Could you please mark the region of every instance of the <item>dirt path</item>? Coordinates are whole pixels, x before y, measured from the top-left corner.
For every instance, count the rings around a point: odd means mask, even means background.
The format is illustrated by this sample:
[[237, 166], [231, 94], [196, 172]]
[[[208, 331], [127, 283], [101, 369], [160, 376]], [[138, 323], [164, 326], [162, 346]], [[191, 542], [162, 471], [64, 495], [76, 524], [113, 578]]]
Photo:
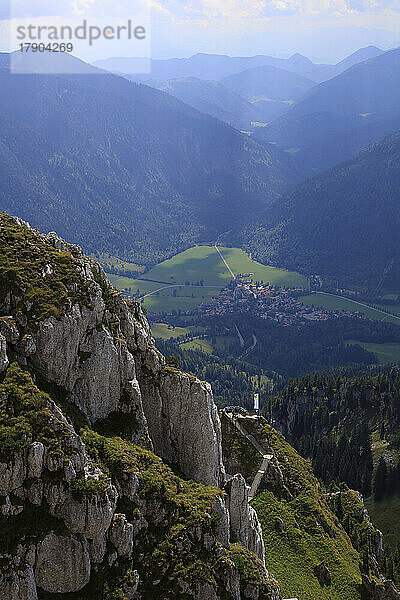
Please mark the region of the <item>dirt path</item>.
[[222, 254], [219, 249], [217, 245], [215, 243], [214, 247], [220, 256], [225, 265], [233, 279], [236, 277], [234, 273], [227, 262]]

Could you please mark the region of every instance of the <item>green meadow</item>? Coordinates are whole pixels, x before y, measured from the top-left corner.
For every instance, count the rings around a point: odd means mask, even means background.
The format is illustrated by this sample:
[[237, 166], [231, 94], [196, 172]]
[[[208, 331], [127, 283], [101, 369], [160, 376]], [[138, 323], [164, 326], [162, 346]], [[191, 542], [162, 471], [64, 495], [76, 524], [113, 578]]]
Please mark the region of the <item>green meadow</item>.
[[[307, 305], [312, 306], [321, 307], [330, 310], [345, 310], [351, 312], [359, 312], [371, 319], [391, 322], [400, 325], [400, 319], [381, 312], [375, 309], [371, 306], [363, 306], [352, 300], [322, 293], [314, 293], [300, 298], [301, 302]], [[389, 311], [391, 307], [384, 307]]]
[[213, 347], [210, 341], [206, 339], [198, 339], [183, 343], [182, 342], [181, 347], [184, 350], [195, 350], [200, 351], [207, 354], [212, 354], [213, 350]]
[[375, 502], [373, 498], [369, 498], [365, 502], [369, 515], [375, 526], [383, 533], [385, 544], [395, 549], [400, 540], [400, 497], [394, 496], [390, 498], [386, 498], [380, 502]]
[[347, 344], [358, 344], [367, 350], [375, 355], [379, 364], [391, 364], [400, 362], [400, 343], [372, 343], [362, 342], [354, 340], [349, 340]]
[[[119, 290], [127, 290], [131, 293], [143, 296], [143, 302], [144, 306], [154, 312], [161, 312], [184, 311], [193, 309], [207, 299], [217, 295], [232, 280], [232, 275], [214, 246], [203, 246], [193, 247], [155, 266], [139, 279], [134, 279], [116, 275], [108, 275], [112, 284]], [[250, 280], [260, 280], [284, 287], [307, 288], [307, 282], [305, 277], [297, 273], [262, 265], [252, 260], [243, 250], [236, 248], [218, 247], [221, 253], [234, 274], [252, 273]]]
[[167, 340], [171, 338], [177, 339], [188, 334], [196, 335], [200, 334], [204, 332], [204, 328], [200, 327], [191, 326], [185, 327], [174, 326], [169, 324], [163, 323], [151, 323], [151, 329], [153, 337], [157, 338], [161, 338]]

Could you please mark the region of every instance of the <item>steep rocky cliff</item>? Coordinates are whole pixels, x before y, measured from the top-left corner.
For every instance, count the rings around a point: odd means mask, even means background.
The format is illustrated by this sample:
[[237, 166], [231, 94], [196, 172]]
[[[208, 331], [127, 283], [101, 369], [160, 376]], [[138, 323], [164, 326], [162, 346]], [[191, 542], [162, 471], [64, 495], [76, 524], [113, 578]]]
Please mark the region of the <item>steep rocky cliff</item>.
[[221, 414], [223, 441], [223, 458], [228, 470], [232, 467], [245, 474], [250, 486], [259, 475], [258, 489], [251, 488], [256, 495], [251, 503], [261, 523], [266, 551], [267, 565], [279, 579], [284, 596], [296, 596], [301, 600], [316, 598], [320, 600], [374, 600], [400, 597], [392, 582], [385, 581], [379, 570], [379, 562], [382, 556], [382, 535], [371, 522], [360, 493], [347, 489], [333, 493], [327, 493], [313, 474], [310, 463], [302, 458], [286, 441], [284, 437], [267, 423], [265, 419], [251, 416], [241, 409], [235, 416], [225, 410]]
[[241, 477], [227, 481], [222, 460], [220, 423], [209, 384], [166, 365], [163, 357], [155, 348], [146, 318], [138, 305], [127, 302], [111, 288], [98, 264], [84, 256], [79, 248], [68, 244], [54, 234], [42, 235], [20, 221], [2, 213], [0, 220], [0, 600], [88, 600], [97, 597], [107, 600], [193, 599], [204, 600], [277, 600], [281, 597], [278, 583], [266, 572], [263, 540], [257, 515], [247, 502], [248, 491]]

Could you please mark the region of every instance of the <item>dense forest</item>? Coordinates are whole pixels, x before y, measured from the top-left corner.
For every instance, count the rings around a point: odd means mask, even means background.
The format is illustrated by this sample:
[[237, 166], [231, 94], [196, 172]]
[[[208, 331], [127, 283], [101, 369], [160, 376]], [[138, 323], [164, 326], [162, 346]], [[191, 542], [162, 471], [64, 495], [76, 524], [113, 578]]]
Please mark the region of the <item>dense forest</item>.
[[374, 473], [372, 450], [372, 435], [386, 442], [389, 456], [400, 448], [400, 368], [394, 367], [377, 375], [367, 374], [351, 377], [317, 374], [290, 381], [285, 388], [268, 399], [264, 407], [264, 412], [283, 431], [302, 454], [311, 458], [316, 472], [327, 484], [344, 482], [368, 496], [373, 492], [377, 501], [395, 492], [400, 478], [399, 467], [392, 457], [378, 462]]
[[398, 166], [400, 159], [400, 134], [396, 133], [367, 147], [357, 157], [302, 184], [287, 195], [253, 225], [245, 228], [241, 243], [261, 261], [287, 267], [305, 273], [337, 278], [343, 284], [355, 284], [373, 287], [381, 283], [382, 277], [387, 288], [396, 289], [400, 287], [399, 235], [400, 215], [398, 196], [400, 177]]
[[[335, 491], [347, 486], [360, 491], [366, 497], [370, 497], [378, 504], [400, 494], [400, 366], [389, 369], [372, 369], [356, 376], [319, 373], [293, 380], [282, 390], [270, 397], [263, 409], [266, 416], [276, 427], [284, 432], [300, 454], [311, 459], [313, 470], [329, 490]], [[381, 567], [388, 577], [400, 585], [400, 544], [385, 547]]]
[[202, 352], [194, 350], [182, 350], [176, 341], [156, 339], [158, 349], [167, 357], [168, 362], [173, 365], [179, 366], [186, 371], [194, 374], [201, 379], [211, 383], [216, 404], [220, 407], [232, 405], [239, 405], [248, 409], [252, 409], [253, 396], [254, 392], [260, 392], [264, 398], [271, 393], [274, 383], [279, 383], [280, 378], [274, 373], [249, 364], [231, 357], [226, 361], [218, 356], [208, 355]]
[[357, 344], [348, 345], [346, 340], [357, 340], [361, 342], [400, 342], [400, 327], [389, 323], [355, 318], [331, 319], [327, 321], [310, 322], [300, 327], [286, 327], [270, 319], [264, 319], [245, 313], [238, 313], [220, 316], [200, 318], [195, 322], [205, 328], [207, 337], [212, 340], [230, 333], [230, 341], [214, 347], [213, 353], [226, 361], [230, 357], [239, 358], [245, 350], [239, 346], [235, 325], [238, 327], [245, 341], [245, 348], [251, 347], [253, 334], [257, 339], [257, 344], [245, 357], [246, 362], [265, 370], [273, 371], [285, 378], [296, 377], [319, 370], [325, 370], [330, 367], [342, 365], [359, 364], [368, 365], [376, 362], [375, 356]]

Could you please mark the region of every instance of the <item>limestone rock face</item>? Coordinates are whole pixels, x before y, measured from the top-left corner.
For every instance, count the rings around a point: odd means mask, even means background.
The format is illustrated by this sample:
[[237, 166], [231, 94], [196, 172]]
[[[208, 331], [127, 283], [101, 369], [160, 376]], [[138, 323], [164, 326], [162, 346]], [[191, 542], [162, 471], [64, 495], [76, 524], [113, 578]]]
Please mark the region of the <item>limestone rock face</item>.
[[52, 317], [40, 323], [35, 339], [36, 351], [30, 358], [36, 369], [48, 380], [55, 383], [71, 394], [71, 399], [86, 415], [90, 423], [107, 418], [110, 414], [119, 410], [126, 412], [134, 412], [142, 435], [145, 431], [145, 422], [141, 406], [140, 395], [135, 376], [135, 365], [133, 357], [103, 323], [107, 315], [99, 286], [93, 281], [92, 288], [93, 311], [75, 304], [60, 321]]
[[374, 575], [377, 580], [382, 578], [380, 565], [383, 553], [383, 537], [382, 532], [375, 527], [370, 518], [361, 493], [353, 490], [347, 490], [330, 493], [326, 496], [331, 509], [334, 511], [341, 521], [352, 542], [353, 546], [360, 552], [362, 551], [362, 540], [368, 538], [368, 558], [369, 572]]
[[57, 593], [65, 593], [78, 591], [84, 587], [89, 581], [90, 577], [90, 559], [86, 540], [75, 536], [58, 536], [53, 533], [49, 533], [38, 546], [37, 549], [37, 557], [35, 571], [35, 577], [37, 586], [48, 592]]
[[140, 310], [134, 315], [125, 309], [125, 303], [119, 297], [118, 302], [118, 313], [122, 332], [126, 340], [128, 349], [135, 358], [136, 372], [140, 387], [142, 404], [155, 452], [171, 464], [176, 465], [184, 475], [196, 481], [212, 485], [223, 485], [225, 473], [222, 461], [221, 438], [221, 427], [217, 409], [214, 403], [210, 385], [174, 368], [165, 366], [165, 359], [154, 346], [149, 326]]
[[265, 550], [261, 526], [255, 511], [248, 503], [248, 488], [242, 475], [237, 474], [228, 481], [225, 486], [225, 490], [227, 494], [227, 504], [230, 516], [230, 525], [233, 536], [244, 546], [256, 554], [265, 565]]
[[129, 556], [132, 554], [134, 541], [134, 530], [133, 525], [129, 523], [125, 515], [121, 514], [115, 514], [113, 520], [112, 526], [109, 531], [109, 539], [116, 549], [119, 556]]
[[159, 374], [157, 387], [152, 386], [152, 390], [145, 386], [142, 398], [151, 436], [156, 452], [170, 463], [175, 465], [188, 477], [196, 481], [218, 486], [222, 484], [224, 479], [224, 468], [222, 462], [221, 439], [221, 429], [218, 414], [213, 399], [210, 385], [174, 369], [167, 368]]
[[10, 316], [0, 317], [0, 332], [5, 338], [8, 343], [12, 344], [16, 344], [19, 339], [19, 331], [14, 319]]
[[226, 505], [221, 496], [217, 496], [214, 501], [212, 509], [219, 517], [219, 521], [218, 526], [216, 533], [216, 538], [223, 547], [229, 548], [230, 540], [230, 517], [229, 512]]
[[6, 339], [0, 332], [0, 373], [4, 372], [8, 366], [9, 364], [8, 358], [7, 355], [7, 344]]
[[2, 564], [0, 571], [0, 600], [38, 600], [37, 591], [33, 570], [31, 565], [22, 560], [20, 556], [4, 555], [0, 557]]
[[[10, 344], [20, 363], [29, 366], [47, 382], [59, 386], [70, 402], [74, 403], [84, 414], [89, 424], [105, 419], [114, 413], [121, 412], [132, 416], [132, 438], [150, 448], [151, 444], [141, 403], [140, 389], [136, 376], [135, 361], [121, 332], [120, 322], [116, 310], [129, 313], [131, 309], [112, 289], [99, 265], [85, 256], [79, 248], [68, 244], [53, 234], [46, 237], [34, 232], [32, 238], [64, 252], [70, 252], [74, 257], [73, 267], [82, 283], [82, 291], [75, 288], [71, 292], [86, 300], [79, 302], [67, 301], [59, 310], [60, 314], [42, 319], [27, 317], [32, 304], [23, 298], [25, 288], [18, 290], [12, 288], [0, 307], [0, 372], [7, 368], [6, 343]], [[56, 267], [49, 263], [42, 274], [43, 280], [54, 275]], [[129, 335], [134, 338], [136, 334], [132, 330]], [[17, 307], [24, 306], [24, 310]]]
[[[57, 385], [84, 414], [90, 424], [106, 419], [116, 413], [128, 414], [133, 421], [132, 440], [145, 447], [152, 448], [164, 459], [177, 467], [186, 476], [202, 483], [222, 485], [225, 476], [222, 462], [220, 422], [213, 399], [210, 385], [175, 369], [165, 367], [165, 360], [155, 347], [148, 324], [139, 306], [129, 306], [121, 296], [113, 292], [99, 266], [84, 256], [80, 248], [68, 244], [52, 233], [45, 238], [58, 250], [74, 252], [77, 269], [86, 282], [90, 301], [88, 306], [76, 303], [65, 307], [64, 314], [57, 318], [50, 317], [38, 322], [33, 329], [23, 316], [17, 320], [10, 315], [3, 325], [21, 358], [22, 363], [26, 362], [47, 381]], [[6, 367], [6, 347], [4, 339], [0, 337], [0, 370]], [[112, 293], [112, 305], [104, 299]]]
[[363, 574], [362, 579], [362, 596], [363, 600], [400, 600], [400, 593], [396, 589], [392, 581], [377, 582], [377, 581], [373, 579], [369, 579], [367, 575]]
[[42, 473], [44, 462], [44, 458], [45, 450], [43, 444], [40, 442], [33, 442], [29, 447], [28, 451], [27, 462], [28, 471], [27, 473], [28, 477], [35, 478], [40, 478]]
[[20, 488], [26, 479], [27, 465], [22, 455], [17, 455], [13, 460], [8, 463], [0, 463], [0, 495], [4, 496], [10, 493], [13, 493]]
[[[19, 377], [30, 377], [33, 406], [39, 416], [38, 423], [30, 420], [30, 405], [22, 417], [23, 432], [10, 455], [1, 453], [0, 472], [0, 519], [21, 528], [21, 537], [0, 559], [0, 600], [37, 600], [41, 590], [46, 594], [81, 594], [91, 578], [111, 569], [126, 573], [115, 583], [129, 600], [141, 600], [138, 572], [151, 573], [156, 587], [163, 576], [191, 560], [195, 551], [202, 557], [210, 553], [213, 584], [208, 578], [191, 584], [190, 577], [182, 578], [182, 594], [194, 600], [244, 599], [275, 600], [280, 597], [267, 584], [268, 574], [253, 554], [249, 557], [258, 564], [260, 583], [245, 591], [246, 579], [233, 562], [231, 551], [232, 535], [264, 562], [264, 550], [260, 525], [254, 510], [248, 504], [247, 489], [243, 478], [233, 478], [226, 488], [226, 497], [217, 490], [179, 479], [172, 471], [166, 478], [167, 465], [147, 467], [148, 461], [163, 463], [150, 449], [190, 480], [222, 488], [225, 480], [221, 446], [221, 428], [210, 385], [167, 365], [164, 358], [155, 347], [149, 325], [139, 305], [128, 303], [110, 287], [99, 265], [84, 256], [78, 247], [67, 244], [53, 233], [45, 237], [34, 231], [28, 241], [51, 245], [50, 259], [40, 268], [40, 284], [57, 274], [54, 250], [65, 253], [69, 268], [78, 271], [82, 287], [64, 285], [69, 294], [65, 303], [45, 312], [24, 297], [26, 287], [15, 284], [0, 302], [0, 373], [19, 369]], [[86, 438], [73, 424], [77, 421], [105, 431], [114, 446], [108, 448], [110, 465], [89, 446], [93, 438]], [[5, 403], [9, 424], [21, 408], [9, 390]], [[151, 548], [156, 530], [171, 536], [157, 548]], [[120, 435], [134, 443], [121, 449], [125, 442], [115, 436]], [[15, 363], [9, 366], [9, 356], [17, 357]], [[193, 501], [197, 508], [191, 512]]]
[[[19, 356], [22, 364], [28, 364], [46, 381], [57, 385], [84, 414], [90, 424], [106, 419], [116, 413], [128, 414], [133, 422], [132, 440], [145, 447], [154, 448], [161, 457], [175, 465], [187, 476], [200, 482], [221, 485], [225, 479], [222, 461], [220, 424], [210, 386], [176, 370], [165, 368], [165, 360], [155, 347], [148, 324], [139, 306], [129, 304], [111, 288], [98, 264], [86, 257], [77, 246], [70, 245], [53, 233], [46, 236], [34, 235], [61, 252], [70, 252], [74, 257], [76, 271], [86, 284], [86, 303], [72, 303], [65, 305], [60, 317], [51, 316], [32, 325], [24, 313], [14, 311], [19, 300], [14, 289], [0, 308], [0, 315], [4, 314], [0, 327]], [[2, 333], [0, 339], [0, 370], [6, 368], [6, 344]], [[45, 267], [42, 277], [52, 276], [55, 268], [49, 263]]]

